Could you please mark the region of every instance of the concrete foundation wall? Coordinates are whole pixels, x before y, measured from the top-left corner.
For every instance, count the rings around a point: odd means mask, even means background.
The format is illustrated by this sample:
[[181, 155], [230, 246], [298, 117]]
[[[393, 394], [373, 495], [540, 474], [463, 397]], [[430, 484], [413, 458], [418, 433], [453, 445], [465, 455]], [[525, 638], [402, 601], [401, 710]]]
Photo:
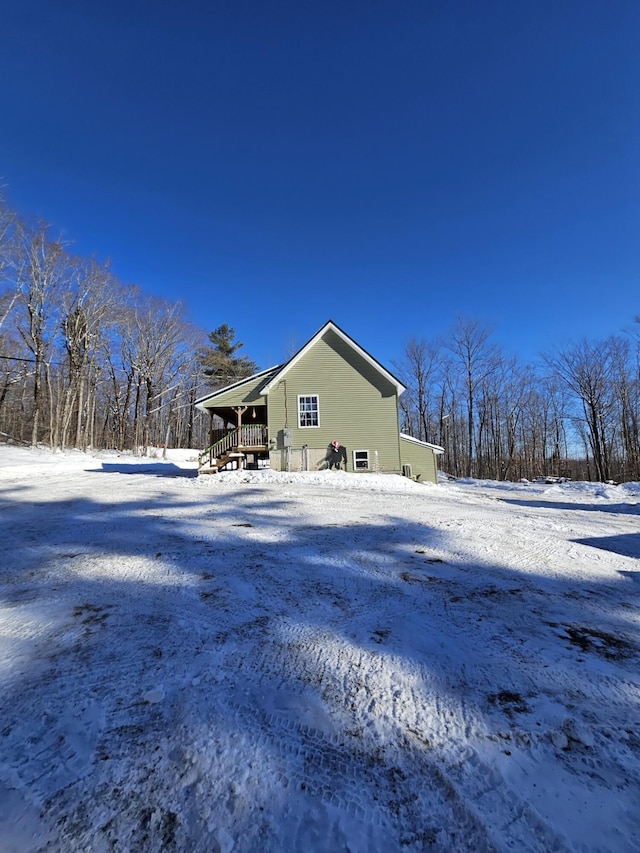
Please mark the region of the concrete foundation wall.
[[293, 472], [304, 471], [315, 471], [319, 470], [323, 467], [323, 463], [326, 453], [326, 448], [286, 448], [281, 450], [273, 450], [269, 452], [270, 465], [271, 469], [277, 471], [289, 471]]

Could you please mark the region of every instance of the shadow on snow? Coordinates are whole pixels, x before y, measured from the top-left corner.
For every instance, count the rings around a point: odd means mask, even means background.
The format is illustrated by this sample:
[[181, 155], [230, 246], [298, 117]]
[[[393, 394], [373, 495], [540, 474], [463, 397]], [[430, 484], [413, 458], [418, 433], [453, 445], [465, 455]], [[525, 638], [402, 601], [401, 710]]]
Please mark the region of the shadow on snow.
[[537, 500], [521, 499], [500, 497], [499, 500], [504, 503], [525, 507], [544, 509], [557, 510], [591, 511], [618, 514], [640, 514], [640, 503], [634, 503], [605, 504], [593, 503], [566, 502], [551, 500]]
[[196, 468], [190, 469], [181, 467], [171, 462], [159, 462], [146, 462], [137, 464], [125, 463], [101, 463], [101, 470], [103, 473], [132, 474], [151, 474], [158, 477], [168, 477], [170, 478], [181, 477], [193, 478], [198, 476], [198, 472]]
[[640, 558], [640, 534], [620, 534], [602, 537], [588, 537], [571, 540], [577, 543], [597, 548], [633, 558]]

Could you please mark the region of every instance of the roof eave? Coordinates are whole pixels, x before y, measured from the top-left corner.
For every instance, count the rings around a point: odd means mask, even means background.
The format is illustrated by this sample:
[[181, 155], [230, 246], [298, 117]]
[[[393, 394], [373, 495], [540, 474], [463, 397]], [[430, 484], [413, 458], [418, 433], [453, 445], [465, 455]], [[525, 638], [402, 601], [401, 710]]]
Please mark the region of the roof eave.
[[445, 454], [445, 449], [442, 447], [429, 442], [423, 441], [414, 437], [404, 433], [400, 433], [400, 438], [429, 448], [437, 455]]
[[251, 381], [258, 379], [262, 376], [266, 376], [269, 374], [279, 370], [281, 366], [276, 366], [256, 373], [228, 385], [202, 397], [195, 401], [194, 406], [201, 411], [205, 411], [210, 407], [203, 404], [212, 399]]

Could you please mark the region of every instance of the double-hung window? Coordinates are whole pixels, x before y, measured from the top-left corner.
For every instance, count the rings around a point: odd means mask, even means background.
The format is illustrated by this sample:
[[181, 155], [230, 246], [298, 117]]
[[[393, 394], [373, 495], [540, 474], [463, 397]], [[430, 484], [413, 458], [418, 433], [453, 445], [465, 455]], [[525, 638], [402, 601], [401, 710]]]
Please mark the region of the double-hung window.
[[300, 428], [313, 427], [319, 427], [319, 402], [318, 395], [298, 395], [298, 422]]
[[353, 450], [353, 462], [354, 470], [369, 470], [370, 467], [369, 452], [368, 450]]

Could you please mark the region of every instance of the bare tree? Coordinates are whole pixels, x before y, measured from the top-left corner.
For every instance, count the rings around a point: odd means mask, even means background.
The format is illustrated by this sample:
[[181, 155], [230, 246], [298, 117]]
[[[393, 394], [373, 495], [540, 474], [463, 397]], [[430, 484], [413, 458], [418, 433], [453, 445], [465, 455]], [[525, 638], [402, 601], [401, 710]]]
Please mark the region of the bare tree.
[[66, 293], [62, 322], [63, 341], [66, 354], [67, 374], [64, 385], [61, 430], [61, 447], [67, 446], [72, 421], [75, 416], [75, 446], [85, 448], [88, 442], [89, 414], [93, 407], [96, 378], [98, 370], [97, 358], [103, 336], [113, 323], [112, 317], [123, 296], [122, 286], [110, 270], [108, 264], [102, 264], [93, 259], [74, 258], [70, 267], [71, 281]]
[[407, 390], [402, 396], [401, 408], [404, 413], [409, 433], [422, 440], [433, 440], [432, 429], [432, 406], [433, 380], [441, 362], [438, 346], [434, 343], [412, 337], [406, 344], [403, 360], [393, 364]]
[[611, 425], [611, 416], [614, 405], [614, 396], [612, 392], [612, 356], [613, 344], [612, 339], [593, 343], [584, 339], [554, 356], [545, 356], [545, 360], [560, 380], [564, 382], [580, 406], [581, 412], [576, 418], [584, 424], [583, 436], [587, 447], [591, 450], [597, 478], [603, 481], [610, 479], [609, 437], [607, 433]]
[[19, 295], [19, 289], [16, 277], [18, 254], [17, 226], [19, 221], [16, 213], [8, 208], [0, 195], [0, 289], [0, 328], [2, 328], [14, 307]]
[[19, 253], [17, 267], [17, 279], [20, 290], [19, 303], [24, 309], [16, 327], [34, 361], [31, 444], [35, 445], [38, 441], [44, 389], [49, 387], [48, 357], [52, 343], [59, 329], [59, 320], [62, 301], [62, 291], [66, 283], [65, 251], [60, 241], [49, 239], [49, 227], [43, 222], [31, 227], [21, 223], [19, 227]]
[[619, 428], [619, 444], [613, 450], [613, 458], [616, 466], [615, 479], [640, 479], [640, 339], [634, 342], [624, 338], [616, 337], [611, 339], [611, 347], [610, 352], [613, 390], [615, 398]]
[[466, 406], [466, 476], [471, 477], [475, 471], [475, 444], [476, 412], [479, 390], [496, 368], [497, 349], [488, 342], [492, 331], [483, 327], [476, 321], [459, 318], [452, 335], [448, 347], [457, 362], [462, 374], [462, 384]]
[[[52, 238], [45, 222], [27, 223], [8, 209], [0, 197], [0, 431], [35, 443], [43, 438], [58, 447], [113, 446], [124, 449], [177, 441], [206, 443], [205, 428], [192, 406], [207, 384], [198, 355], [206, 350], [205, 333], [185, 321], [181, 304], [147, 297], [139, 287], [121, 285], [106, 263], [70, 255], [60, 241]], [[242, 344], [233, 341], [233, 330], [225, 323], [216, 330], [217, 355], [225, 357], [225, 367], [231, 367], [230, 378], [238, 378], [256, 365], [236, 352]]]
[[123, 451], [128, 445], [130, 422], [130, 413], [137, 371], [135, 360], [135, 326], [134, 319], [136, 302], [139, 297], [137, 288], [130, 286], [112, 314], [111, 334], [102, 335], [100, 345], [108, 387], [103, 400], [103, 410], [102, 443], [107, 447], [113, 446]]
[[[184, 390], [184, 379], [183, 368], [190, 354], [185, 344], [185, 324], [182, 303], [170, 303], [163, 300], [148, 298], [138, 307], [134, 315], [135, 333], [135, 350], [133, 360], [137, 373], [134, 431], [136, 444], [145, 452], [149, 444], [153, 415], [176, 398], [176, 389]], [[156, 431], [156, 444], [164, 443]]]

